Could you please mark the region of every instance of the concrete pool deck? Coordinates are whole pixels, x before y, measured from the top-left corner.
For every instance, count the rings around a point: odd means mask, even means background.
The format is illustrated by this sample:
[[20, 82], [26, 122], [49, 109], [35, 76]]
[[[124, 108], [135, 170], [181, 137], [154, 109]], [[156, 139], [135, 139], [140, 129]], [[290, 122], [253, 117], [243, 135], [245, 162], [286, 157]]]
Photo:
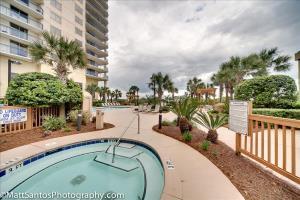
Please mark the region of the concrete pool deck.
[[[115, 127], [110, 129], [68, 136], [46, 140], [19, 147], [6, 151], [0, 153], [0, 158], [1, 168], [5, 167], [3, 163], [16, 158], [23, 159], [31, 156], [63, 145], [91, 139], [102, 138], [118, 138], [127, 127], [128, 129], [125, 133], [124, 138], [132, 139], [143, 142], [153, 147], [158, 153], [162, 160], [165, 171], [165, 185], [161, 199], [166, 200], [174, 200], [178, 199], [191, 200], [207, 199], [208, 200], [232, 200], [245, 199], [223, 173], [205, 157], [192, 148], [185, 144], [169, 137], [157, 133], [152, 130], [153, 125], [157, 124], [158, 118], [158, 114], [146, 113], [148, 114], [140, 114], [141, 118], [141, 133], [137, 135], [137, 119], [136, 114], [132, 113], [130, 109], [122, 109], [120, 110], [114, 110], [106, 112], [104, 116], [105, 122], [114, 123]], [[175, 116], [171, 113], [163, 114], [163, 118], [172, 120]], [[169, 160], [173, 161], [175, 169], [168, 169], [166, 163]], [[134, 122], [128, 127], [131, 121]]]

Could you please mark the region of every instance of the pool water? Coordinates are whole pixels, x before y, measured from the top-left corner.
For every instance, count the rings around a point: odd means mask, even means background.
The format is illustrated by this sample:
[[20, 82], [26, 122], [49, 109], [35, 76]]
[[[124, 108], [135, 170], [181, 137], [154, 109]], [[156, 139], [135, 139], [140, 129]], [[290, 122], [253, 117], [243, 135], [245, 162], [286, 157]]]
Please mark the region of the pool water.
[[[123, 109], [127, 109], [131, 107], [125, 106], [109, 106], [107, 107], [97, 107], [100, 108], [100, 110], [105, 111], [103, 112], [108, 111], [116, 110]], [[96, 107], [91, 108], [93, 109], [93, 112], [96, 112], [96, 108], [98, 108]]]
[[[132, 148], [117, 147], [116, 154], [117, 154], [115, 164], [118, 168], [94, 161], [95, 157], [98, 156], [100, 161], [106, 163], [110, 163], [111, 155], [104, 152], [107, 148], [109, 144], [100, 143], [79, 147], [54, 154], [41, 159], [31, 164], [24, 166], [19, 170], [4, 177], [1, 181], [3, 185], [3, 191], [10, 191], [16, 193], [22, 192], [33, 193], [49, 193], [53, 192], [64, 193], [114, 193], [124, 195], [125, 199], [131, 200], [140, 199], [159, 200], [164, 184], [164, 174], [161, 164], [156, 156], [152, 152], [145, 148], [140, 146], [135, 146]], [[126, 171], [121, 169], [128, 167], [128, 162], [137, 167], [130, 171]], [[130, 155], [131, 150], [140, 154], [133, 153]], [[100, 155], [108, 155], [106, 159]], [[129, 156], [125, 157], [127, 153]]]

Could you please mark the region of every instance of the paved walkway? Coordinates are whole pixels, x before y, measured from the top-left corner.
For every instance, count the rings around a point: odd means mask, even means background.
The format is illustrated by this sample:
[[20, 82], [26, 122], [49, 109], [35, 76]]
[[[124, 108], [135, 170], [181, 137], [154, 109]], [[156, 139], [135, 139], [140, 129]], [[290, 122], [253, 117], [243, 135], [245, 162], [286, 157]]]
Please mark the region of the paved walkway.
[[[102, 131], [98, 131], [75, 135], [51, 139], [44, 141], [38, 142], [20, 147], [0, 153], [0, 163], [4, 163], [9, 160], [16, 158], [25, 158], [46, 150], [58, 147], [62, 145], [90, 139], [117, 137], [123, 132], [133, 118], [134, 121], [125, 134], [125, 138], [134, 139], [146, 143], [154, 148], [160, 156], [164, 164], [165, 172], [165, 185], [162, 197], [163, 200], [176, 200], [180, 199], [189, 200], [198, 200], [202, 199], [213, 200], [235, 200], [244, 199], [237, 189], [233, 185], [229, 180], [220, 170], [201, 154], [187, 145], [171, 138], [157, 133], [152, 130], [152, 126], [158, 122], [158, 114], [141, 114], [141, 133], [137, 135], [137, 120], [133, 117], [136, 117], [129, 108], [115, 111], [109, 111], [105, 113], [105, 121], [116, 125], [116, 127]], [[171, 160], [175, 165], [175, 169], [167, 169], [165, 165], [167, 160]], [[172, 119], [176, 116], [170, 114], [164, 114], [164, 119]]]

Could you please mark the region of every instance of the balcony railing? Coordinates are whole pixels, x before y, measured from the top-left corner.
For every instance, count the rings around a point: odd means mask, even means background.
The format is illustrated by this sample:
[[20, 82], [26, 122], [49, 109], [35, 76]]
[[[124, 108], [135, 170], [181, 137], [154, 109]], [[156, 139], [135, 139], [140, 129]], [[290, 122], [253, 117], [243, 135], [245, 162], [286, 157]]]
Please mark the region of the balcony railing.
[[16, 47], [4, 44], [0, 44], [0, 52], [6, 53], [7, 54], [11, 54], [24, 57], [27, 58], [29, 58], [28, 50], [25, 48], [20, 47]]
[[29, 2], [28, 4], [27, 4], [21, 0], [14, 0], [21, 4], [25, 6], [26, 6], [32, 10], [36, 11], [37, 12], [42, 15], [43, 15], [43, 10], [40, 6], [35, 4], [30, 1]]
[[13, 10], [2, 5], [0, 5], [0, 13], [4, 15], [8, 16], [12, 18], [27, 24], [42, 30], [43, 28], [43, 27], [42, 23], [39, 22], [30, 18], [27, 18], [23, 16], [19, 13], [13, 11]]
[[86, 75], [95, 77], [96, 78], [107, 80], [108, 78], [108, 76], [102, 73], [99, 73], [95, 71], [90, 70], [86, 70]]
[[29, 42], [33, 42], [38, 40], [38, 38], [27, 33], [21, 31], [15, 28], [7, 26], [0, 24], [0, 32], [16, 37], [27, 41]]
[[108, 70], [109, 69], [105, 66], [103, 66], [97, 65], [94, 61], [90, 61], [89, 59], [88, 64], [90, 65], [101, 70], [102, 71], [107, 72]]

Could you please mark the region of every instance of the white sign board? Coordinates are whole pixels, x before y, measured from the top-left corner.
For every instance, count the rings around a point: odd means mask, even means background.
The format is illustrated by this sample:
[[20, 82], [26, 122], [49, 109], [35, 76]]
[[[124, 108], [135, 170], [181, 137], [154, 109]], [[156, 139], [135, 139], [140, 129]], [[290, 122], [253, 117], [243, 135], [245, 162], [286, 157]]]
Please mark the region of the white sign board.
[[7, 108], [9, 109], [0, 109], [0, 124], [8, 124], [22, 122], [27, 121], [27, 108], [15, 108], [11, 109]]
[[249, 102], [243, 101], [230, 101], [229, 114], [229, 129], [238, 133], [247, 135], [248, 133], [248, 124], [249, 106]]

